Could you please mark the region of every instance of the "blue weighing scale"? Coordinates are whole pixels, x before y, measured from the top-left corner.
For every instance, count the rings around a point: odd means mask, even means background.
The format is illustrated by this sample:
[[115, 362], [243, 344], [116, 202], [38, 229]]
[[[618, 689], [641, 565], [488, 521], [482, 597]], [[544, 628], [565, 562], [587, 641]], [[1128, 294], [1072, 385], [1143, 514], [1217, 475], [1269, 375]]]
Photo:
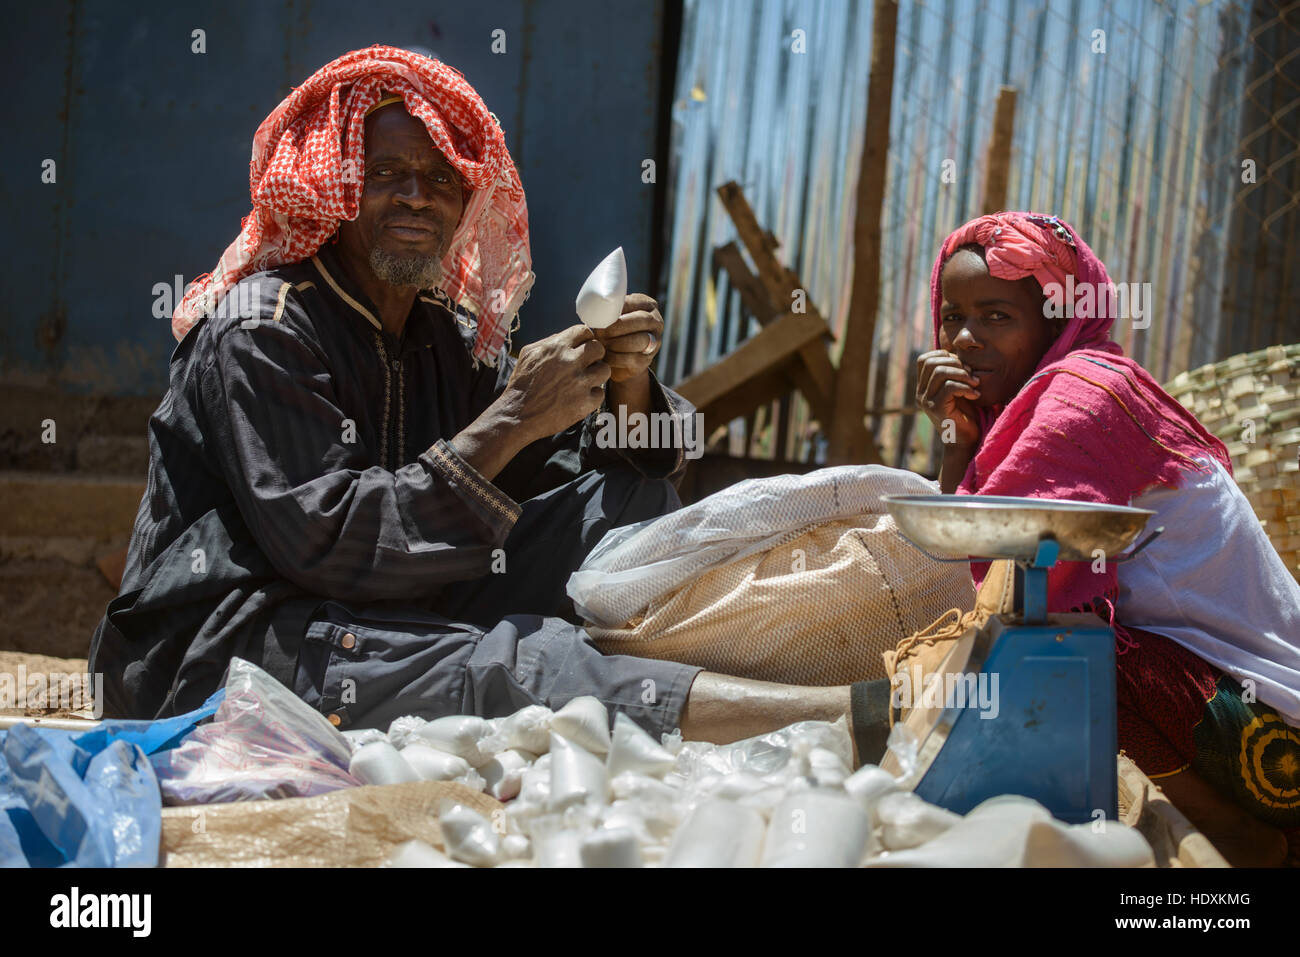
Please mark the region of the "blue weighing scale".
[[1082, 502], [989, 496], [913, 495], [884, 497], [886, 505], [906, 540], [936, 561], [1015, 560], [1014, 611], [992, 616], [983, 628], [969, 628], [940, 667], [955, 691], [913, 709], [907, 722], [919, 740], [915, 793], [929, 802], [963, 815], [989, 797], [1015, 793], [1037, 800], [1062, 821], [1077, 824], [1117, 816], [1115, 633], [1093, 614], [1048, 614], [1048, 571], [1059, 561], [1127, 561], [1163, 531], [1159, 528], [1127, 556], [1120, 556], [1154, 513], [1147, 510]]

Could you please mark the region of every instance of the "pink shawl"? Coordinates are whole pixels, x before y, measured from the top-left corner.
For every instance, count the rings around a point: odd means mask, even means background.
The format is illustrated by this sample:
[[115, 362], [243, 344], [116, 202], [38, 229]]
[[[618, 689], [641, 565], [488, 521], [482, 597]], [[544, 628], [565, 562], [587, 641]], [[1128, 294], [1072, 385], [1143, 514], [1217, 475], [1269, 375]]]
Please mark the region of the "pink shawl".
[[[957, 493], [1067, 499], [1125, 505], [1151, 486], [1177, 486], [1184, 470], [1208, 470], [1216, 459], [1232, 474], [1227, 449], [1109, 337], [1113, 317], [1110, 281], [1103, 264], [1067, 224], [1051, 216], [1006, 212], [973, 219], [945, 239], [932, 273], [931, 292], [935, 348], [939, 340], [941, 296], [940, 272], [956, 248], [973, 242], [984, 248], [991, 276], [1011, 280], [1034, 276], [1044, 288], [1051, 282], [1065, 288], [1071, 275], [1076, 299], [1072, 318], [1015, 397], [1007, 405], [980, 410], [982, 439]], [[1105, 613], [1113, 625], [1118, 585], [1115, 562], [1095, 572], [1095, 563], [1060, 563], [1049, 574], [1049, 610], [1108, 609]], [[978, 584], [988, 565], [972, 563]]]

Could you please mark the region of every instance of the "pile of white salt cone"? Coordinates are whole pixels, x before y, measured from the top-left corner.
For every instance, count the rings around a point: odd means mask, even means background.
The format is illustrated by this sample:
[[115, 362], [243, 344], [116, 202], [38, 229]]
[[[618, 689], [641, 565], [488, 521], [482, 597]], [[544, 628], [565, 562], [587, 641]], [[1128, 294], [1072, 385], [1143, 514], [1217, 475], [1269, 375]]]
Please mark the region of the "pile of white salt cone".
[[421, 780], [456, 781], [504, 802], [504, 811], [489, 817], [450, 799], [439, 810], [445, 853], [417, 840], [400, 845], [388, 863], [397, 867], [894, 867], [1151, 866], [1153, 852], [1139, 833], [1112, 820], [1072, 826], [1056, 820], [1038, 802], [1012, 794], [990, 799], [962, 816], [924, 802], [907, 788], [908, 783], [873, 765], [850, 771], [852, 750], [846, 723], [805, 722], [727, 746], [685, 741], [675, 734], [656, 741], [623, 713], [615, 714], [612, 731], [606, 707], [594, 697], [579, 697], [557, 711], [532, 705], [502, 719], [455, 716], [428, 721], [414, 717], [397, 718], [386, 733], [375, 730], [347, 732], [353, 751], [349, 772], [369, 785]]

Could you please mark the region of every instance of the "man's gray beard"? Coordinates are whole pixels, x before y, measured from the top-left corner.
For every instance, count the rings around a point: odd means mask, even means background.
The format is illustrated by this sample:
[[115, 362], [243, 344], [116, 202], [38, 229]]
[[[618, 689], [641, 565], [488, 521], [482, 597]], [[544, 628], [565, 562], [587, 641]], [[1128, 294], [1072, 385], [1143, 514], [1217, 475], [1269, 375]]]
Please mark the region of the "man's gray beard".
[[369, 263], [376, 277], [381, 280], [400, 287], [413, 287], [419, 289], [430, 289], [436, 287], [442, 278], [442, 267], [439, 259], [430, 257], [401, 257], [377, 246], [372, 248], [369, 258]]

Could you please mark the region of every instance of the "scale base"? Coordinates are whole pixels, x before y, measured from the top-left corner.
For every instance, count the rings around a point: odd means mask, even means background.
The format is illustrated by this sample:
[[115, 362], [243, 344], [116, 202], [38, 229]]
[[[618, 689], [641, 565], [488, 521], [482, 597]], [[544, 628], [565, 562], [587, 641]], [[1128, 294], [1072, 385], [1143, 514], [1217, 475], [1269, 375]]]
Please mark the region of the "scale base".
[[1011, 616], [995, 616], [976, 634], [965, 668], [965, 687], [978, 689], [978, 697], [963, 707], [947, 706], [921, 745], [922, 756], [929, 756], [928, 768], [914, 791], [925, 800], [964, 815], [985, 799], [1003, 794], [1020, 794], [1041, 802], [1060, 820], [1076, 824], [1117, 817], [1117, 751], [1114, 632], [1090, 615], [1054, 615], [1046, 624], [1024, 625]]

